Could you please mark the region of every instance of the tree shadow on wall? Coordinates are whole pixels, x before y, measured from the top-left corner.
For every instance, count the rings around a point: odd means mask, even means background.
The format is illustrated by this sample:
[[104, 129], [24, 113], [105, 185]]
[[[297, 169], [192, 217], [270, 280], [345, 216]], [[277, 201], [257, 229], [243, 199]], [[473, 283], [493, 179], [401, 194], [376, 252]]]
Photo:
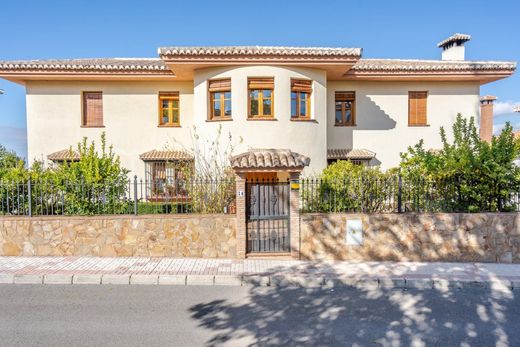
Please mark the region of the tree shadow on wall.
[[[245, 345], [301, 345], [316, 346], [351, 345], [355, 346], [376, 345], [386, 346], [429, 345], [469, 346], [474, 345], [520, 345], [517, 323], [520, 318], [520, 301], [510, 289], [496, 285], [489, 288], [473, 288], [457, 289], [448, 287], [420, 290], [386, 289], [380, 286], [360, 283], [351, 287], [327, 287], [306, 288], [295, 286], [265, 287], [254, 285], [248, 288], [248, 299], [239, 301], [217, 300], [195, 305], [190, 308], [192, 318], [199, 322], [199, 326], [214, 332], [213, 337], [205, 343], [209, 346], [234, 344]], [[322, 270], [334, 276], [334, 268], [321, 263]], [[307, 269], [300, 267], [291, 270], [301, 273]], [[308, 271], [315, 272], [317, 268], [313, 267]], [[284, 270], [273, 268], [272, 272]]]

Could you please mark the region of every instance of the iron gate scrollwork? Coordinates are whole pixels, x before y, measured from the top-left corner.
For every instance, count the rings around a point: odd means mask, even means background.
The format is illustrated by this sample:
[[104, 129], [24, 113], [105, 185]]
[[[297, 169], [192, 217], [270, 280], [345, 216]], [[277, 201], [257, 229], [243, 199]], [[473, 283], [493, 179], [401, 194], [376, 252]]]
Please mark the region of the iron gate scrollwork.
[[290, 189], [289, 182], [267, 181], [254, 181], [250, 182], [246, 182], [247, 202], [246, 218], [247, 232], [247, 253], [273, 253], [277, 252], [284, 253], [290, 251], [290, 200]]

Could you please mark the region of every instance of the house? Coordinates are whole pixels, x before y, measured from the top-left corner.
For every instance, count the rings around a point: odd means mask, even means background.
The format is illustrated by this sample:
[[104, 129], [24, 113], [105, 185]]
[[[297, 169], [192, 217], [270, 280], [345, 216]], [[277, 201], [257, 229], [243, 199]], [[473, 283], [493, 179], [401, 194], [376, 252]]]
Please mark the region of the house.
[[[68, 149], [83, 138], [98, 139], [103, 131], [124, 165], [136, 176], [154, 179], [174, 178], [183, 173], [166, 163], [194, 163], [192, 148], [194, 130], [198, 138], [213, 141], [220, 127], [225, 138], [228, 133], [244, 141], [235, 149], [235, 165], [253, 161], [256, 167], [275, 171], [277, 166], [303, 166], [305, 174], [319, 173], [328, 163], [340, 159], [351, 160], [358, 164], [379, 165], [384, 169], [397, 166], [402, 151], [422, 139], [429, 148], [440, 148], [439, 127], [449, 128], [458, 113], [479, 117], [480, 86], [510, 76], [516, 68], [515, 62], [465, 61], [465, 43], [470, 40], [470, 35], [456, 34], [437, 44], [442, 51], [441, 60], [363, 59], [361, 48], [278, 47], [245, 46], [231, 47], [159, 47], [157, 58], [119, 58], [0, 61], [0, 77], [24, 85], [26, 89], [28, 145], [28, 160], [75, 160], [75, 152]], [[482, 137], [489, 138], [492, 128], [492, 101], [485, 99], [490, 108], [486, 111]]]

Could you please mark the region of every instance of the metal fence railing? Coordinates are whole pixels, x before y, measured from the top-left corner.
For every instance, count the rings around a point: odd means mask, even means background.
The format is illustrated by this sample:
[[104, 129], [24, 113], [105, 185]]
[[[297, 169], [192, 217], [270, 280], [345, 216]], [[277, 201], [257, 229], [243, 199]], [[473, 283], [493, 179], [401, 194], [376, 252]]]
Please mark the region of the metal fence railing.
[[0, 215], [36, 216], [49, 215], [91, 215], [114, 214], [170, 214], [193, 213], [235, 213], [235, 184], [234, 179], [219, 179], [151, 180], [141, 180], [136, 178], [111, 182], [94, 183], [61, 181], [57, 182], [43, 181], [31, 182], [30, 180], [21, 182], [5, 181], [0, 181]]
[[462, 179], [431, 180], [424, 178], [404, 178], [397, 174], [380, 177], [357, 177], [353, 179], [338, 180], [312, 179], [302, 179], [300, 183], [301, 213], [336, 212], [361, 212], [365, 213], [406, 212], [501, 212], [520, 211], [520, 187], [501, 186], [492, 182], [469, 182]]

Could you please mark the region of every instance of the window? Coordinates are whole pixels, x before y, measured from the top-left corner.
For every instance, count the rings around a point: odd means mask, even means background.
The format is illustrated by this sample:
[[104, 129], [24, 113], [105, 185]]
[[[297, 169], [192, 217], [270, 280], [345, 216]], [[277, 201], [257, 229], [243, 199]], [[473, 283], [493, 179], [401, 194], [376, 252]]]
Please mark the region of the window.
[[306, 80], [291, 80], [291, 119], [310, 119], [310, 98], [312, 91], [312, 81]]
[[351, 91], [347, 92], [335, 92], [335, 126], [355, 126], [355, 92]]
[[427, 126], [427, 99], [428, 93], [425, 91], [410, 91], [409, 94], [409, 126]]
[[185, 175], [192, 166], [193, 162], [175, 161], [147, 161], [145, 164], [145, 171], [147, 195], [148, 200], [167, 201], [165, 200], [172, 201], [178, 200], [187, 196], [186, 185], [186, 179]]
[[249, 102], [249, 119], [270, 119], [274, 118], [274, 105], [273, 100], [274, 82], [274, 78], [248, 78]]
[[103, 103], [102, 92], [83, 92], [83, 107], [82, 126], [89, 127], [103, 127]]
[[209, 80], [208, 86], [210, 97], [210, 120], [216, 120], [231, 119], [231, 79], [224, 79], [222, 80]]
[[159, 92], [159, 126], [180, 126], [180, 117], [179, 92]]

